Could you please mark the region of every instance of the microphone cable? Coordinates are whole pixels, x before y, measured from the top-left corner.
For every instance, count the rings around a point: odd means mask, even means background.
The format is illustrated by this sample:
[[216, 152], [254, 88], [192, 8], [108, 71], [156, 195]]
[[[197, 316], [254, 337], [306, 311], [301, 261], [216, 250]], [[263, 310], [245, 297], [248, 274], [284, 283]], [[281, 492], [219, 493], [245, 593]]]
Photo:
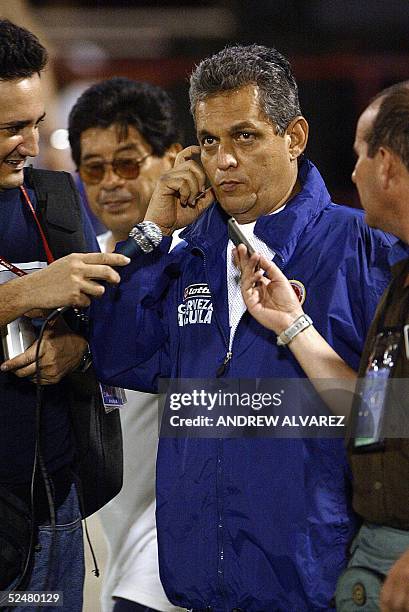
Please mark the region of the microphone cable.
[[[37, 525], [36, 526], [35, 490], [36, 480], [40, 471], [45, 490], [49, 513], [51, 532], [51, 539], [47, 563], [46, 579], [42, 590], [47, 591], [52, 568], [55, 560], [56, 546], [56, 514], [53, 493], [53, 485], [47, 470], [41, 447], [41, 422], [43, 399], [43, 385], [41, 384], [40, 357], [41, 346], [46, 328], [55, 319], [68, 311], [71, 307], [60, 307], [52, 311], [43, 322], [38, 337], [35, 357], [36, 371], [35, 375], [36, 385], [35, 433], [35, 449], [33, 466], [30, 485], [30, 516], [31, 522], [29, 547], [25, 559], [22, 573], [17, 583], [7, 595], [14, 593], [20, 589], [27, 577], [36, 543]], [[93, 573], [98, 577], [99, 571], [94, 551], [90, 539], [86, 523], [84, 519], [86, 537], [94, 563]], [[82, 317], [75, 309], [77, 316]], [[40, 610], [41, 604], [36, 609]]]

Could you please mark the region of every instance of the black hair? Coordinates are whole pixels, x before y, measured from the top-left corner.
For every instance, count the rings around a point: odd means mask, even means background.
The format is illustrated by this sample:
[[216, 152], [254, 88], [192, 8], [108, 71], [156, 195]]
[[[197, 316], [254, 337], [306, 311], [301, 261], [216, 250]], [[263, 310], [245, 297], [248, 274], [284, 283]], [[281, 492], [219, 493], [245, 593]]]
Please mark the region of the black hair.
[[81, 146], [80, 141], [81, 135], [85, 130], [95, 127], [106, 128], [114, 124], [118, 125], [120, 129], [120, 137], [127, 135], [128, 125], [136, 128], [151, 146], [153, 154], [161, 157], [171, 145], [177, 142], [179, 138], [173, 105], [167, 93], [161, 88], [145, 82], [140, 82], [121, 77], [115, 77], [95, 84], [90, 87], [80, 96], [70, 112], [68, 124], [69, 139], [73, 159], [78, 168], [81, 158]]
[[44, 68], [48, 59], [48, 54], [46, 50], [35, 35], [26, 29], [19, 26], [6, 19], [0, 19], [0, 79], [5, 81], [30, 77], [36, 73], [40, 73]]

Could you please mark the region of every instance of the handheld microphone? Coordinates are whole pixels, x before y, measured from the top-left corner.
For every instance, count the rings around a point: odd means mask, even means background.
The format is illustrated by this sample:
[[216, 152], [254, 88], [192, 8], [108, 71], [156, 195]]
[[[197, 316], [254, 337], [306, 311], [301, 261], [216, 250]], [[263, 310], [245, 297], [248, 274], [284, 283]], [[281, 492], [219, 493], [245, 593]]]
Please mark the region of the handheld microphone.
[[148, 221], [143, 221], [131, 229], [128, 239], [115, 249], [115, 252], [122, 254], [132, 259], [135, 256], [152, 252], [160, 243], [163, 237], [160, 228], [155, 223]]
[[[139, 255], [151, 252], [159, 245], [163, 237], [160, 229], [155, 223], [148, 221], [143, 221], [131, 229], [128, 239], [119, 245], [121, 246], [114, 251], [117, 253], [123, 254], [131, 259]], [[60, 315], [65, 313], [72, 307], [68, 306], [66, 306], [55, 309]], [[81, 318], [84, 316], [80, 309], [73, 308], [74, 311], [77, 317]]]

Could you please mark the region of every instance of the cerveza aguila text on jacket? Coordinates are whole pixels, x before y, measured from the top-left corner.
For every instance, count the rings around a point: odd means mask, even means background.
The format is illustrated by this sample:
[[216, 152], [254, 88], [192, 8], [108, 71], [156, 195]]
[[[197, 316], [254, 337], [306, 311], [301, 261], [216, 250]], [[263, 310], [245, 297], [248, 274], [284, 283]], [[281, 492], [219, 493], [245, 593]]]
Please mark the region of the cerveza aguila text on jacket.
[[[189, 439], [160, 439], [158, 458], [157, 491], [157, 516], [161, 577], [170, 601], [183, 607], [225, 612], [237, 608], [251, 612], [293, 611], [328, 610], [338, 577], [345, 564], [347, 548], [355, 527], [350, 505], [348, 468], [342, 440], [320, 439]], [[170, 239], [165, 239], [153, 254], [139, 257], [122, 272], [123, 280], [118, 288], [108, 289], [104, 297], [93, 305], [92, 348], [97, 371], [104, 382], [147, 391], [156, 391], [159, 377], [213, 378], [228, 352], [229, 326], [226, 280], [227, 217], [216, 202], [193, 224], [180, 235], [185, 240], [168, 254]], [[377, 303], [390, 278], [387, 257], [393, 238], [365, 226], [362, 212], [333, 204], [319, 173], [306, 159], [299, 168], [302, 189], [278, 215], [259, 217], [254, 231], [276, 254], [274, 260], [289, 278], [299, 280], [306, 288], [305, 310], [312, 318], [317, 329], [353, 369], [357, 370], [365, 336]], [[302, 370], [286, 347], [276, 347], [276, 337], [245, 313], [234, 336], [231, 359], [224, 375], [236, 378], [304, 377]], [[195, 285], [208, 287], [207, 313], [187, 317], [185, 306]]]

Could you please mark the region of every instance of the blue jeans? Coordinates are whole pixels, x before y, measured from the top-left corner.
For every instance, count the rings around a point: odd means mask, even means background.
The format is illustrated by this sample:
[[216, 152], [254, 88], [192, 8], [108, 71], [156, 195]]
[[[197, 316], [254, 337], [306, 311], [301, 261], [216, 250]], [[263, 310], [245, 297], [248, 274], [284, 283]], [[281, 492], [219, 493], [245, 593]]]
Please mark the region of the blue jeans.
[[346, 569], [341, 575], [338, 581], [336, 595], [336, 608], [338, 612], [351, 612], [358, 610], [362, 612], [379, 612], [379, 598], [384, 579], [392, 566], [397, 560], [409, 547], [409, 531], [396, 529], [386, 526], [382, 526], [365, 522], [355, 538], [351, 546], [351, 558]]
[[[54, 537], [52, 564], [49, 568], [49, 555], [52, 538], [52, 528], [47, 524], [39, 526], [38, 541], [34, 555], [34, 562], [29, 583], [25, 590], [28, 594], [33, 591], [61, 591], [63, 596], [63, 607], [47, 606], [41, 609], [45, 612], [81, 612], [83, 600], [83, 588], [85, 569], [81, 518], [75, 485], [73, 484], [67, 498], [56, 511], [56, 531]], [[32, 606], [21, 606], [10, 608], [13, 612], [34, 612], [40, 609], [37, 605]]]

